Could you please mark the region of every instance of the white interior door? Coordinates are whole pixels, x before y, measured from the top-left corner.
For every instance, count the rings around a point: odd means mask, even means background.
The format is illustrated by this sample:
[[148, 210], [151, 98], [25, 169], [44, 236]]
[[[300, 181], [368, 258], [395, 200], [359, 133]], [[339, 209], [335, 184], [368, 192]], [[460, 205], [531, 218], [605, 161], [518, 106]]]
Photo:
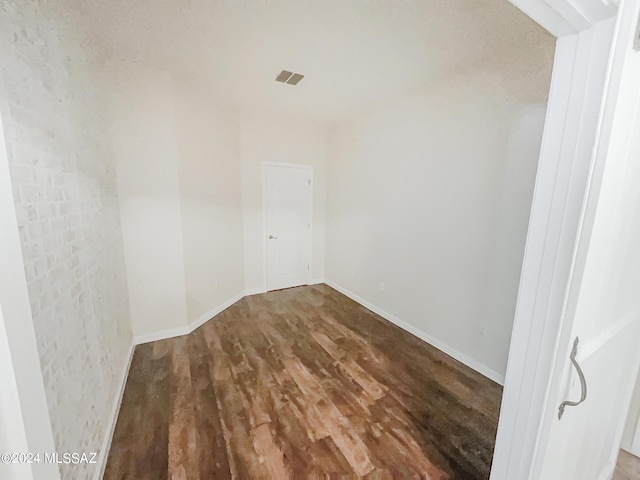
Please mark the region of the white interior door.
[[310, 272], [311, 238], [311, 205], [312, 171], [311, 167], [265, 165], [264, 179], [265, 183], [265, 213], [267, 252], [267, 290], [273, 290], [308, 284]]
[[[610, 478], [614, 470], [628, 408], [640, 360], [640, 185], [640, 52], [633, 49], [640, 7], [640, 0], [624, 0], [615, 34], [609, 73], [610, 82], [603, 105], [600, 137], [597, 141], [593, 167], [587, 192], [565, 304], [563, 318], [538, 448], [535, 457], [530, 478], [549, 480], [605, 480]], [[560, 419], [560, 406], [567, 401], [573, 402], [565, 406]]]

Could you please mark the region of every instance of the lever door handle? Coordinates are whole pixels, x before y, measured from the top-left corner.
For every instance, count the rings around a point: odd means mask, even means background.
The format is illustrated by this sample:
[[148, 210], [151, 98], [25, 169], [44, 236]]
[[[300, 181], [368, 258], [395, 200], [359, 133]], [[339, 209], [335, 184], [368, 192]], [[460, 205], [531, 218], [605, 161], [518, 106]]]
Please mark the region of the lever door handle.
[[268, 239], [278, 239], [278, 237], [271, 235], [270, 236], [269, 234]]
[[559, 421], [562, 417], [566, 406], [570, 406], [574, 407], [579, 405], [584, 402], [587, 396], [587, 385], [585, 376], [581, 368], [576, 359], [579, 340], [576, 336], [571, 354], [570, 355], [570, 359], [576, 370], [577, 371], [581, 386], [581, 395], [580, 399], [576, 402], [572, 401], [564, 401], [559, 407], [558, 415]]

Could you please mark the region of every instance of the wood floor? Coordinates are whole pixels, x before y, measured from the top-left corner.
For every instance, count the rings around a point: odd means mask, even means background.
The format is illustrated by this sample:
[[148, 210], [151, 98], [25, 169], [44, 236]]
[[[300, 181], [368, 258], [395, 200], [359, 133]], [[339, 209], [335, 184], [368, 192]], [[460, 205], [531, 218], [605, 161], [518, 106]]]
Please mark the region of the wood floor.
[[620, 454], [618, 458], [617, 466], [614, 474], [612, 480], [640, 480], [640, 458], [639, 458], [624, 450], [620, 450]]
[[501, 400], [501, 387], [323, 284], [278, 291], [243, 299], [189, 335], [141, 345], [136, 348], [104, 476], [105, 480], [144, 479], [359, 478], [488, 479]]

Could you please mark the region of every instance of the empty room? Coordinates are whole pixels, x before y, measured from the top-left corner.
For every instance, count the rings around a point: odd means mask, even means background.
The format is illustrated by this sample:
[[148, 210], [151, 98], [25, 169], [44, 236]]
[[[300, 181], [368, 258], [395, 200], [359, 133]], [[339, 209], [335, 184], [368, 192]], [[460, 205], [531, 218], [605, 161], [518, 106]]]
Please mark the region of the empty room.
[[639, 478], [636, 378], [640, 367], [640, 255], [633, 246], [640, 242], [640, 90], [640, 0], [438, 0], [410, 1], [3, 0], [0, 4], [0, 463], [2, 480], [336, 478], [419, 478], [445, 480], [595, 480]]

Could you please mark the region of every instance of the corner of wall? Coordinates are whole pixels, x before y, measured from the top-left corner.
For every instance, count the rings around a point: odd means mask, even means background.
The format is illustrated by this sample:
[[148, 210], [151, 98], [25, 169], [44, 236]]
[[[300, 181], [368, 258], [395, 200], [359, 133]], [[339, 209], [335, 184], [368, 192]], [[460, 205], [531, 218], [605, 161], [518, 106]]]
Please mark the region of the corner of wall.
[[500, 385], [504, 386], [505, 374], [492, 369], [445, 343], [392, 314], [377, 306], [362, 297], [338, 284], [326, 278], [323, 282], [351, 299], [404, 330], [419, 338], [425, 342]]

